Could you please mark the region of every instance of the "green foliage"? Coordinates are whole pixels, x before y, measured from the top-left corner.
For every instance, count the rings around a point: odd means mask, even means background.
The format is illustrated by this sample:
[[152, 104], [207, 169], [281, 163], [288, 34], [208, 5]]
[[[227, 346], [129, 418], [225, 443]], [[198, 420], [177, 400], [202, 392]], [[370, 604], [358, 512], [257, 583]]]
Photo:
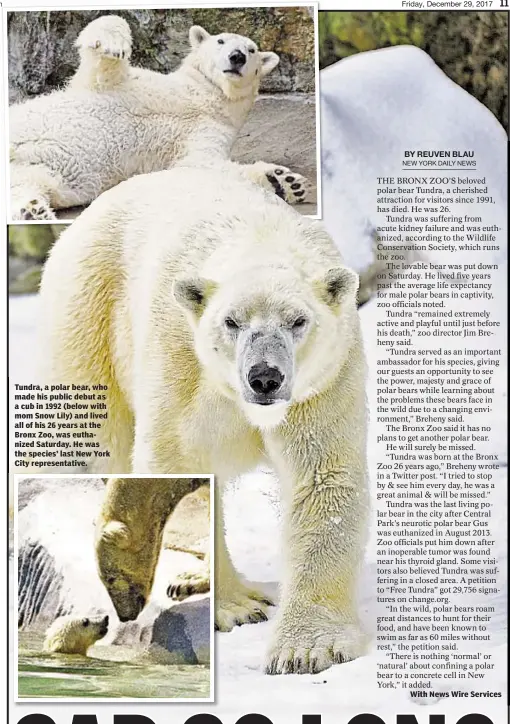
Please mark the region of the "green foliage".
[[51, 225], [28, 225], [10, 225], [8, 231], [9, 251], [10, 255], [39, 262], [44, 261], [56, 238], [55, 227]]
[[423, 40], [423, 32], [420, 23], [413, 18], [414, 13], [379, 11], [374, 12], [330, 11], [319, 13], [319, 25], [320, 59], [322, 68], [338, 59], [360, 52], [401, 44], [409, 44], [421, 47]]

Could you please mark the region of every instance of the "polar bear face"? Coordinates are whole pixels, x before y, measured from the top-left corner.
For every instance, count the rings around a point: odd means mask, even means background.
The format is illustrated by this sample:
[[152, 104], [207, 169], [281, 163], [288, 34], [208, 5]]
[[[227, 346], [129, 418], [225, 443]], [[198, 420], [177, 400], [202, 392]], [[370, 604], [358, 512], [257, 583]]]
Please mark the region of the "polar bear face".
[[261, 78], [268, 74], [275, 68], [279, 61], [278, 55], [272, 52], [260, 52], [255, 44], [251, 39], [237, 34], [223, 33], [216, 35], [211, 35], [199, 26], [192, 26], [189, 34], [192, 51], [187, 60], [217, 86], [221, 88], [227, 97], [231, 98], [257, 92]]
[[125, 523], [117, 520], [109, 520], [98, 532], [96, 543], [96, 556], [100, 577], [106, 588], [121, 622], [135, 620], [145, 606], [151, 591], [161, 543], [161, 526], [155, 524], [141, 527], [141, 535], [136, 536]]
[[294, 270], [276, 266], [251, 269], [249, 274], [237, 274], [236, 278], [217, 283], [199, 278], [177, 278], [174, 283], [174, 296], [186, 312], [193, 328], [197, 356], [207, 375], [225, 395], [236, 398], [251, 423], [259, 428], [271, 428], [283, 422], [289, 405], [300, 402], [321, 391], [337, 371], [350, 342], [349, 317], [356, 308], [357, 274], [344, 267], [330, 269], [319, 279], [305, 280]]
[[108, 631], [109, 617], [80, 617], [69, 615], [57, 618], [47, 630], [43, 646], [44, 651], [55, 653], [79, 654], [85, 655], [88, 649], [97, 641], [104, 637]]

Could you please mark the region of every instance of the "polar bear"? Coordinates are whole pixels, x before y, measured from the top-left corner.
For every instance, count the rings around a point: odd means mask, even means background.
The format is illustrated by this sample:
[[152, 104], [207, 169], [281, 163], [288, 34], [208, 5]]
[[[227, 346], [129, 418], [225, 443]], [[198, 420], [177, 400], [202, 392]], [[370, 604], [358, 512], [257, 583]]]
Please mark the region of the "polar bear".
[[[161, 548], [164, 526], [177, 504], [187, 495], [202, 487], [209, 487], [209, 478], [119, 478], [107, 479], [106, 492], [96, 526], [96, 558], [101, 579], [106, 588], [121, 622], [136, 619], [148, 601]], [[209, 590], [203, 586], [201, 593]]]
[[[206, 160], [229, 158], [232, 146], [257, 96], [260, 80], [277, 66], [279, 58], [274, 52], [260, 52], [253, 41], [243, 36], [227, 33], [212, 36], [199, 26], [193, 26], [189, 33], [191, 52], [176, 71], [167, 75], [130, 66], [131, 34], [126, 20], [114, 15], [105, 15], [85, 26], [77, 40], [81, 63], [66, 88], [10, 107], [10, 158], [11, 214], [13, 219], [55, 220], [54, 210], [88, 204], [103, 192], [131, 176], [169, 168], [185, 155], [198, 164]], [[290, 203], [305, 201], [309, 186], [307, 179], [285, 167], [261, 162], [241, 166], [244, 173], [254, 181], [274, 191]]]
[[99, 640], [105, 636], [108, 631], [109, 616], [92, 618], [88, 617], [81, 618], [73, 615], [58, 617], [47, 630], [43, 645], [43, 650], [48, 653], [77, 654], [85, 656], [89, 648]]
[[[355, 590], [364, 544], [367, 509], [365, 363], [356, 304], [357, 275], [345, 267], [333, 242], [319, 223], [302, 216], [274, 195], [246, 180], [233, 163], [227, 162], [211, 168], [176, 167], [172, 170], [136, 177], [103, 194], [60, 236], [49, 256], [41, 281], [42, 356], [47, 382], [107, 385], [107, 416], [97, 438], [110, 455], [103, 467], [140, 473], [214, 473], [217, 486], [264, 463], [272, 465], [280, 478], [286, 514], [284, 542], [286, 564], [280, 605], [266, 667], [267, 673], [316, 672], [361, 654], [364, 639], [358, 625]], [[267, 618], [267, 596], [241, 581], [231, 561], [224, 538], [220, 495], [216, 503], [215, 584], [215, 623], [219, 630]]]

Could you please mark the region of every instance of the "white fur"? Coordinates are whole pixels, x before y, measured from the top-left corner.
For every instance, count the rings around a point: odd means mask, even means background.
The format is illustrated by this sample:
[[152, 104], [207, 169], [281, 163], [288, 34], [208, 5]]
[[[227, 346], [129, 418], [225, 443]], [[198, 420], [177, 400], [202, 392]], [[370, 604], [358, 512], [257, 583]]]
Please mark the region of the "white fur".
[[[260, 80], [278, 64], [278, 56], [271, 52], [260, 52], [250, 38], [228, 33], [212, 36], [196, 25], [190, 29], [191, 52], [176, 71], [167, 75], [129, 65], [131, 36], [128, 24], [120, 17], [110, 15], [97, 18], [82, 31], [77, 41], [81, 64], [66, 88], [10, 107], [11, 213], [13, 219], [53, 219], [55, 209], [88, 204], [104, 191], [135, 175], [166, 169], [186, 157], [189, 164], [229, 159], [232, 146], [257, 96]], [[245, 166], [245, 171], [254, 181], [271, 188], [265, 173], [278, 167], [268, 164]], [[248, 59], [238, 75], [228, 74], [229, 56], [234, 50], [242, 51]], [[297, 201], [289, 187], [286, 199]]]
[[[271, 673], [316, 671], [359, 654], [361, 647], [355, 599], [355, 584], [363, 547], [366, 495], [364, 363], [355, 298], [357, 276], [345, 269], [333, 243], [320, 224], [302, 217], [273, 195], [245, 181], [235, 165], [226, 162], [218, 169], [179, 168], [133, 179], [102, 195], [61, 235], [49, 257], [41, 284], [43, 348], [47, 383], [107, 384], [108, 420], [97, 435], [103, 446], [111, 451], [110, 470], [131, 470], [137, 473], [214, 473], [219, 484], [269, 460], [280, 477], [286, 508], [286, 573], [274, 640], [266, 668]], [[295, 373], [290, 403], [277, 411], [260, 407], [254, 415], [241, 400], [236, 372], [235, 349], [224, 329], [224, 317], [229, 313], [283, 325], [305, 310], [308, 316], [308, 330], [296, 342]], [[232, 565], [224, 542], [221, 505], [217, 505], [216, 580], [216, 623], [222, 631], [264, 616], [266, 597], [242, 584]], [[204, 297], [199, 307], [182, 309], [181, 279], [203, 280]], [[340, 268], [346, 284], [332, 300], [327, 285], [332, 270]], [[99, 459], [101, 472], [108, 472], [106, 464]]]
[[[86, 655], [88, 649], [107, 633], [102, 629], [102, 619], [98, 618], [83, 618], [73, 615], [68, 615], [57, 618], [47, 630], [43, 646], [44, 651], [50, 653], [77, 654]], [[88, 622], [87, 626], [83, 625], [84, 620]]]

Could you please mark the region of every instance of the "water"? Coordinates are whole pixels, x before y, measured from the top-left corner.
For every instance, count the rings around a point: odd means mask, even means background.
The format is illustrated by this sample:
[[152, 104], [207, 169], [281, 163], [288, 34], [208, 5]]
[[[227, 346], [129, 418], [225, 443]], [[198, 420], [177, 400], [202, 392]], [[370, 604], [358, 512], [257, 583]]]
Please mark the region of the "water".
[[133, 659], [133, 650], [119, 646], [94, 646], [87, 657], [72, 655], [49, 655], [42, 652], [43, 635], [28, 631], [20, 631], [18, 637], [18, 698], [161, 698], [165, 699], [184, 698], [208, 698], [210, 694], [210, 667], [200, 665], [163, 665], [145, 661], [139, 657]]

